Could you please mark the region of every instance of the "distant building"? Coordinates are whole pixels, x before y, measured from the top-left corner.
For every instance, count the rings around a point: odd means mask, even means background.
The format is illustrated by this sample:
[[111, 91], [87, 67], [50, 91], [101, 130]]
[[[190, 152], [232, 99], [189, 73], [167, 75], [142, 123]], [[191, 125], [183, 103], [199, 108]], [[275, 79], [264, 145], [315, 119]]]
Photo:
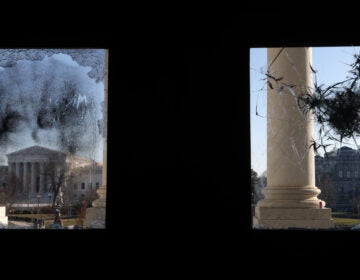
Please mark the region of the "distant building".
[[[50, 203], [53, 194], [52, 191], [53, 186], [57, 184], [62, 184], [61, 193], [64, 199], [64, 203], [75, 203], [82, 200], [90, 195], [91, 191], [96, 189], [102, 183], [102, 165], [92, 160], [67, 154], [60, 151], [53, 150], [39, 146], [33, 146], [11, 153], [7, 154], [8, 160], [7, 174], [3, 175], [5, 179], [4, 180], [6, 186], [13, 189], [15, 193], [16, 202], [23, 203]], [[1, 166], [0, 169], [0, 184], [2, 184], [1, 178]]]
[[360, 196], [360, 154], [358, 150], [355, 150], [345, 146], [334, 150], [324, 155], [323, 157], [319, 155], [315, 156], [315, 162], [316, 184], [322, 190], [322, 194], [327, 196], [330, 203], [326, 201], [329, 207], [336, 211], [350, 211], [352, 207], [351, 203], [353, 199]]
[[68, 186], [64, 194], [64, 198], [71, 203], [85, 199], [90, 200], [94, 200], [96, 195], [95, 194], [96, 190], [101, 187], [102, 177], [102, 165], [97, 163], [93, 163], [90, 165], [74, 168], [72, 169], [70, 179], [68, 182]]

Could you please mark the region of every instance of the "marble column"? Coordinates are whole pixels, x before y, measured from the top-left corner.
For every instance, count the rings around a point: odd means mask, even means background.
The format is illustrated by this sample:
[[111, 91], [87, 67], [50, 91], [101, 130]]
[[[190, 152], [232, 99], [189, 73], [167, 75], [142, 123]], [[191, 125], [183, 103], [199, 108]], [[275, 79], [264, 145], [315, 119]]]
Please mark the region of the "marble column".
[[8, 217], [6, 215], [6, 208], [5, 206], [1, 206], [0, 209], [0, 227], [1, 229], [8, 228]]
[[44, 192], [45, 184], [45, 163], [41, 162], [40, 163], [40, 184], [39, 193], [43, 193]]
[[312, 86], [312, 74], [310, 66], [312, 53], [310, 48], [268, 48], [268, 81], [272, 86], [268, 85], [267, 102], [267, 185], [265, 189], [265, 198], [257, 203], [253, 223], [254, 227], [271, 228], [330, 228], [334, 227], [330, 209], [325, 207], [325, 202], [316, 198], [320, 191], [315, 185], [315, 166], [314, 151], [310, 147], [313, 136], [313, 121], [311, 117], [311, 112], [305, 113], [298, 107], [298, 97], [305, 93], [310, 93]]
[[26, 192], [27, 192], [29, 187], [28, 184], [27, 175], [28, 177], [28, 169], [27, 162], [24, 162], [23, 165], [23, 191]]
[[20, 191], [23, 192], [24, 188], [23, 180], [24, 168], [24, 164], [25, 163], [21, 162], [19, 164], [19, 175], [18, 177], [20, 185]]
[[84, 228], [105, 228], [106, 220], [106, 204], [107, 182], [107, 138], [108, 132], [107, 134], [108, 125], [107, 127], [108, 117], [108, 50], [105, 54], [104, 85], [104, 112], [103, 143], [103, 153], [102, 186], [96, 191], [99, 196], [99, 198], [92, 202], [92, 208], [87, 208], [86, 213], [86, 218], [84, 222]]
[[31, 162], [31, 193], [35, 193], [36, 191], [36, 175], [37, 177], [36, 170], [36, 164], [35, 162]]

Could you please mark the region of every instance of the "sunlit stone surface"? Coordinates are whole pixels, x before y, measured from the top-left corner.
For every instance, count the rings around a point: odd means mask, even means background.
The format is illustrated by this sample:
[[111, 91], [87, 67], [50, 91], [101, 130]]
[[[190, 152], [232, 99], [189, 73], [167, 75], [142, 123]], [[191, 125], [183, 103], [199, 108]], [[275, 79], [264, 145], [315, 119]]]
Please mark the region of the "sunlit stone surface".
[[311, 59], [311, 48], [268, 48], [268, 79], [267, 114], [267, 185], [265, 189], [265, 199], [258, 202], [253, 220], [253, 226], [263, 228], [330, 228], [334, 226], [331, 214], [331, 209], [325, 208], [325, 202], [316, 198], [320, 191], [315, 185], [315, 172], [314, 151], [310, 147], [313, 136], [313, 122], [310, 111], [306, 114], [299, 108], [297, 97], [305, 93], [309, 93], [312, 85]]
[[3, 228], [7, 228], [8, 226], [8, 217], [6, 215], [6, 207], [0, 207], [0, 229]]
[[108, 113], [108, 67], [107, 69], [108, 61], [108, 50], [105, 53], [105, 62], [104, 87], [105, 94], [104, 105], [104, 118], [103, 141], [104, 145], [103, 146], [103, 166], [102, 187], [96, 191], [100, 197], [92, 203], [92, 208], [87, 208], [86, 213], [86, 218], [84, 224], [85, 228], [105, 228], [106, 222], [106, 199], [107, 177], [107, 133], [108, 129], [107, 125]]

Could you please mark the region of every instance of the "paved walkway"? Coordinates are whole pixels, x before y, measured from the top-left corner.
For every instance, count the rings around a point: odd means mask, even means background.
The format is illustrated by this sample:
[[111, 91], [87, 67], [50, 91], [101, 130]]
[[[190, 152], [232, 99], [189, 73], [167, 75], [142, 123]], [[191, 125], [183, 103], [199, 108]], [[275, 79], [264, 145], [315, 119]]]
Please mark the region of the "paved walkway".
[[8, 229], [33, 229], [33, 223], [31, 223], [20, 221], [9, 221], [8, 224]]

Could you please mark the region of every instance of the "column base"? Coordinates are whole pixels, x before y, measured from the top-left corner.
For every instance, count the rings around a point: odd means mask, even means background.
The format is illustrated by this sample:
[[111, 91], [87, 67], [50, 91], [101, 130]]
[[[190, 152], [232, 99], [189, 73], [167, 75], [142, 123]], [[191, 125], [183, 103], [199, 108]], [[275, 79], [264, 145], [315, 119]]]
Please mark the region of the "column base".
[[104, 229], [106, 225], [105, 218], [106, 220], [106, 189], [107, 188], [103, 187], [97, 190], [97, 192], [100, 197], [94, 201], [93, 200], [92, 206], [94, 207], [90, 208], [87, 208], [86, 213], [86, 217], [84, 223], [85, 228], [102, 229]]
[[253, 218], [253, 228], [274, 229], [287, 229], [291, 228], [314, 229], [327, 229], [334, 228], [334, 222], [331, 215], [331, 208], [310, 208], [306, 209], [304, 208], [300, 209], [292, 208], [280, 208], [266, 207], [256, 206], [255, 211], [255, 215]]
[[88, 229], [90, 228], [95, 229], [105, 229], [105, 208], [94, 207], [92, 208], [87, 208], [86, 213], [86, 218], [84, 222], [84, 227]]
[[0, 229], [3, 228], [7, 228], [8, 226], [8, 217], [6, 215], [6, 207], [2, 206], [4, 207], [0, 207]]

